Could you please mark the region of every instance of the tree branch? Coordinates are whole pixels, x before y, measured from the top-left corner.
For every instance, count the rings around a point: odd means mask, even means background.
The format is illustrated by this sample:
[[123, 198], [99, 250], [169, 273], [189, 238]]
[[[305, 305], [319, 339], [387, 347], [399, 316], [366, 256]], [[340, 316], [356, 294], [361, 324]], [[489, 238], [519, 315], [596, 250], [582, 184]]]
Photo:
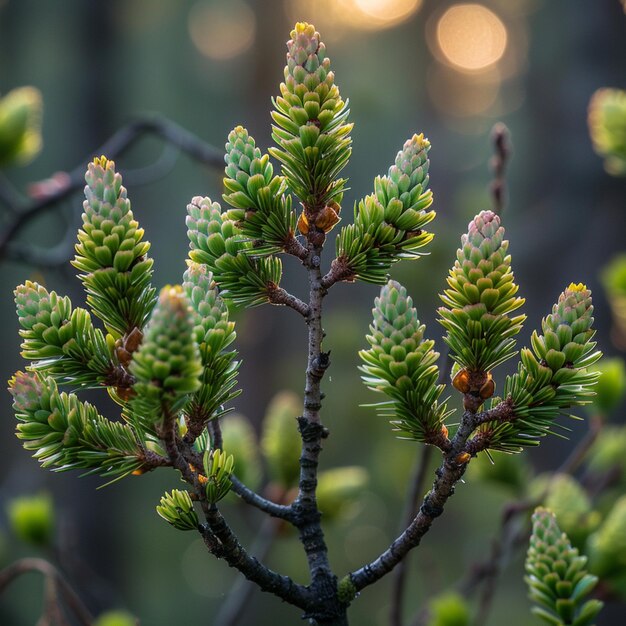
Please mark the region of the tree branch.
[[[223, 152], [200, 140], [193, 134], [168, 119], [156, 116], [138, 119], [121, 128], [91, 155], [104, 154], [113, 160], [123, 153], [143, 135], [152, 134], [177, 147], [195, 160], [212, 168], [219, 169], [223, 167]], [[33, 200], [22, 200], [18, 202], [16, 194], [5, 192], [0, 198], [10, 210], [12, 215], [0, 233], [0, 261], [7, 255], [9, 244], [26, 225], [39, 215], [82, 188], [84, 184], [85, 165], [82, 163], [69, 173], [67, 181], [49, 193]]]
[[[249, 580], [255, 583], [264, 591], [272, 593], [287, 602], [304, 610], [310, 609], [313, 599], [307, 588], [294, 582], [290, 577], [280, 575], [260, 563], [256, 558], [249, 555], [242, 546], [216, 507], [210, 507], [207, 516], [207, 526], [202, 526], [201, 531], [209, 548], [218, 558], [223, 558], [232, 567], [236, 568]], [[216, 538], [219, 542], [217, 549], [212, 542]]]
[[59, 593], [55, 595], [56, 604], [60, 605], [60, 596], [62, 595], [68, 607], [74, 614], [81, 626], [92, 626], [93, 622], [93, 617], [78, 595], [73, 589], [58, 569], [48, 561], [38, 558], [23, 558], [11, 564], [0, 571], [0, 595], [9, 584], [24, 573], [35, 571], [40, 572], [47, 580], [52, 579], [55, 584], [55, 592], [58, 588]]
[[491, 133], [491, 139], [494, 150], [494, 154], [490, 162], [490, 164], [494, 177], [490, 185], [490, 190], [492, 198], [493, 211], [500, 216], [506, 206], [507, 200], [506, 168], [511, 156], [511, 149], [510, 134], [508, 128], [502, 122], [498, 122], [493, 127]]
[[268, 514], [273, 517], [293, 522], [294, 514], [290, 505], [282, 505], [265, 498], [244, 485], [235, 475], [231, 475], [232, 491], [242, 498], [242, 500], [251, 505]]
[[309, 315], [310, 310], [308, 305], [295, 296], [291, 294], [284, 289], [278, 286], [273, 283], [269, 283], [267, 287], [268, 289], [268, 296], [270, 304], [288, 306], [296, 311], [306, 319]]
[[462, 455], [466, 442], [475, 428], [474, 419], [476, 415], [467, 409], [463, 415], [460, 426], [452, 440], [450, 450], [444, 455], [444, 459], [436, 474], [436, 478], [430, 491], [425, 497], [418, 513], [406, 530], [390, 545], [388, 549], [372, 562], [353, 572], [349, 575], [356, 592], [376, 582], [391, 571], [409, 552], [419, 544], [422, 538], [429, 530], [435, 518], [441, 515], [448, 499], [454, 492], [456, 483], [461, 479], [467, 468], [467, 462], [462, 459]]

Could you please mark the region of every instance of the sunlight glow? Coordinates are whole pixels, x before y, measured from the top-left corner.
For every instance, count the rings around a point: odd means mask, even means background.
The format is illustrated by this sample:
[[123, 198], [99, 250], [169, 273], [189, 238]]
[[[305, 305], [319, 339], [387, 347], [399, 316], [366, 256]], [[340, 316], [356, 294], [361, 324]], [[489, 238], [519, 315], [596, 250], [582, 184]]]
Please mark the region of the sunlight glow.
[[437, 43], [446, 61], [456, 69], [463, 71], [472, 72], [484, 70], [495, 64], [502, 58], [507, 46], [507, 30], [502, 20], [490, 10], [479, 4], [459, 4], [451, 7], [442, 15], [437, 24], [436, 33]]
[[231, 0], [224, 4], [209, 2], [203, 0], [193, 5], [189, 12], [188, 23], [189, 33], [193, 43], [201, 54], [215, 60], [226, 60], [231, 59], [241, 54], [250, 48], [254, 40], [256, 28], [256, 20], [253, 12], [249, 5], [242, 0]]

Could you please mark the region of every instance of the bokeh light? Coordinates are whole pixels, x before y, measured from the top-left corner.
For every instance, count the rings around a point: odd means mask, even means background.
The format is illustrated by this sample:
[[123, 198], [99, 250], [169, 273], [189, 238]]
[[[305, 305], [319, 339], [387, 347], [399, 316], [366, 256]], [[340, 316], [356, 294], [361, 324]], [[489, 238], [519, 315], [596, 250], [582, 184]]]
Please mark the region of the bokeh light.
[[192, 41], [200, 53], [213, 60], [226, 60], [234, 58], [249, 49], [254, 41], [256, 29], [256, 19], [250, 6], [241, 0], [231, 0], [227, 3], [220, 3], [205, 1], [198, 2], [191, 7], [188, 18], [189, 33]]
[[359, 30], [379, 30], [393, 27], [405, 21], [415, 14], [421, 6], [423, 0], [317, 0], [313, 3], [309, 0], [285, 0], [284, 4], [286, 13], [291, 21], [307, 21], [314, 24], [319, 31], [324, 33], [325, 39], [336, 37], [346, 29]]
[[507, 30], [501, 19], [494, 13], [483, 5], [477, 4], [459, 4], [451, 7], [440, 17], [436, 27], [436, 40], [444, 60], [458, 70], [469, 72], [481, 71], [489, 68], [498, 62], [504, 54], [507, 46]]
[[354, 7], [360, 14], [358, 22], [369, 25], [373, 28], [383, 28], [395, 25], [403, 21], [412, 15], [418, 9], [421, 4], [421, 0], [353, 0]]

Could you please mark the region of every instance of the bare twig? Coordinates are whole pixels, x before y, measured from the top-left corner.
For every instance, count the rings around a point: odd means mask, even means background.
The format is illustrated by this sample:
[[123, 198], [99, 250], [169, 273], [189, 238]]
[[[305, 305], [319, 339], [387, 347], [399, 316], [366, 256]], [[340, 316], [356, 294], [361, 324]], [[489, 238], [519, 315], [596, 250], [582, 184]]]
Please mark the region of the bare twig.
[[[482, 562], [473, 566], [469, 578], [460, 587], [466, 594], [482, 584], [483, 586], [475, 621], [476, 625], [482, 625], [487, 622], [495, 594], [498, 579], [513, 550], [524, 543], [529, 535], [526, 523], [522, 528], [516, 528], [518, 518], [532, 510], [543, 501], [549, 489], [549, 484], [541, 495], [534, 498], [529, 498], [509, 503], [503, 508], [501, 515], [501, 522], [497, 536], [493, 540], [489, 557]], [[603, 424], [602, 418], [594, 415], [589, 422], [589, 430], [559, 467], [555, 471], [554, 475], [565, 474], [572, 474], [580, 467], [600, 432]]]
[[[0, 571], [0, 595], [8, 585], [24, 573], [36, 571], [44, 575], [46, 581], [50, 579], [54, 580], [53, 589], [46, 586], [46, 594], [54, 594], [56, 606], [61, 606], [61, 598], [76, 617], [81, 626], [92, 626], [93, 617], [78, 595], [57, 568], [49, 562], [40, 558], [23, 558], [11, 564]], [[53, 600], [47, 597], [46, 602]]]
[[[434, 448], [430, 446], [425, 446], [415, 463], [414, 476], [405, 506], [405, 514], [403, 518], [403, 524], [400, 530], [406, 528], [417, 514], [419, 500], [422, 496], [428, 468], [431, 460]], [[405, 558], [394, 571], [392, 586], [390, 610], [390, 626], [402, 626], [403, 622], [402, 616], [404, 599], [404, 593], [410, 558], [408, 553]], [[443, 367], [439, 370], [438, 384], [444, 384], [448, 382], [453, 362], [449, 353], [449, 349], [445, 349], [443, 357]]]
[[[110, 158], [115, 158], [122, 154], [142, 136], [152, 134], [177, 147], [195, 160], [212, 168], [223, 168], [223, 152], [200, 140], [193, 134], [171, 121], [161, 117], [146, 117], [132, 122], [122, 128], [91, 154], [104, 154]], [[76, 191], [83, 188], [85, 167], [82, 163], [69, 173], [66, 184], [45, 195], [34, 200], [21, 199], [18, 203], [18, 197], [15, 193], [7, 191], [6, 184], [0, 197], [11, 213], [11, 217], [0, 233], [0, 260], [6, 256], [9, 244], [25, 226], [42, 213], [70, 196]]]
[[[255, 588], [253, 584], [244, 577], [240, 577], [231, 588], [222, 604], [218, 613], [213, 622], [214, 626], [235, 626], [240, 623]], [[255, 540], [250, 549], [250, 553], [263, 560], [267, 557], [279, 531], [281, 523], [274, 519], [266, 518], [263, 523]]]
[[443, 461], [436, 473], [436, 477], [431, 489], [424, 499], [419, 511], [408, 527], [378, 558], [350, 574], [350, 578], [354, 588], [357, 592], [374, 583], [391, 571], [399, 564], [409, 551], [418, 546], [423, 536], [428, 532], [434, 520], [442, 514], [447, 500], [453, 495], [456, 485], [466, 471], [467, 463], [463, 458], [464, 448], [469, 437], [475, 428], [474, 418], [475, 414], [469, 410], [465, 410], [460, 425], [451, 443], [450, 449], [445, 453]]
[[284, 289], [272, 283], [268, 283], [268, 295], [270, 303], [276, 305], [281, 305], [289, 307], [293, 309], [301, 315], [306, 318], [308, 317], [310, 310], [308, 305], [295, 296], [291, 294]]
[[499, 122], [493, 126], [491, 133], [491, 138], [494, 149], [494, 154], [491, 159], [490, 164], [494, 177], [490, 185], [490, 189], [492, 198], [493, 210], [496, 214], [501, 215], [506, 206], [507, 200], [506, 168], [511, 155], [511, 151], [510, 134], [508, 128], [503, 123]]

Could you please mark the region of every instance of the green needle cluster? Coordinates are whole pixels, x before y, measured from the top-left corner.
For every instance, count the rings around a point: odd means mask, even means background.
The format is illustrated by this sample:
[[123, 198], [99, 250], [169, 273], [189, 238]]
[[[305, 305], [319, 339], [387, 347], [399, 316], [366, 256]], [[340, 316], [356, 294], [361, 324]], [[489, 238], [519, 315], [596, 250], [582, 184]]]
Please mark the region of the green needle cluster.
[[384, 393], [391, 398], [391, 402], [383, 402], [376, 405], [379, 414], [389, 419], [396, 429], [408, 438], [427, 443], [438, 443], [448, 435], [443, 421], [450, 413], [446, 408], [445, 402], [440, 404], [438, 400], [445, 386], [437, 384], [439, 373], [435, 363], [440, 354], [433, 350], [435, 341], [424, 339], [425, 325], [421, 324], [405, 288], [395, 281], [390, 281], [382, 288], [373, 310], [373, 320], [367, 340], [371, 346], [369, 350], [363, 350], [358, 353], [364, 363], [359, 369], [366, 375], [362, 377], [366, 386], [373, 391]]
[[515, 342], [513, 338], [521, 330], [525, 315], [508, 316], [524, 303], [524, 299], [515, 296], [518, 290], [511, 267], [511, 257], [507, 254], [508, 241], [504, 239], [504, 230], [497, 215], [490, 211], [483, 211], [470, 222], [467, 233], [461, 237], [462, 246], [457, 251], [457, 259], [447, 278], [448, 286], [441, 298], [445, 306], [439, 308], [439, 321], [448, 333], [444, 338], [451, 350], [451, 355], [458, 365], [469, 372], [488, 372], [493, 368], [514, 355]]
[[242, 234], [251, 240], [252, 246], [245, 251], [253, 256], [262, 256], [282, 251], [294, 235], [296, 224], [295, 212], [291, 209], [291, 196], [286, 193], [286, 182], [282, 176], [273, 176], [273, 168], [268, 155], [262, 155], [254, 140], [242, 126], [237, 126], [229, 135], [226, 145], [226, 163], [224, 183], [226, 191], [222, 198], [233, 208], [227, 212], [228, 219], [235, 221]]
[[160, 499], [160, 505], [156, 507], [157, 514], [164, 519], [176, 529], [186, 531], [193, 530], [197, 530], [199, 526], [199, 521], [196, 513], [193, 507], [193, 503], [188, 491], [178, 490], [174, 489], [169, 493], [166, 492]]
[[218, 416], [224, 412], [222, 406], [239, 394], [232, 389], [235, 385], [239, 362], [235, 360], [237, 352], [224, 350], [236, 339], [235, 325], [229, 318], [228, 310], [225, 303], [219, 294], [211, 273], [205, 266], [189, 261], [187, 270], [184, 275], [183, 290], [191, 305], [194, 341], [198, 346], [202, 365], [201, 384], [199, 389], [194, 393], [185, 409], [189, 426], [193, 425], [194, 433], [202, 429], [207, 420]]
[[377, 284], [384, 284], [387, 279], [387, 273], [391, 266], [402, 258], [418, 258], [420, 254], [417, 250], [428, 244], [434, 236], [422, 229], [437, 215], [430, 207], [432, 203], [432, 193], [428, 188], [429, 178], [428, 173], [429, 161], [427, 156], [431, 143], [420, 133], [405, 142], [387, 176], [377, 177], [374, 183], [374, 193], [367, 196], [355, 207], [353, 224], [343, 227], [337, 240], [337, 259], [334, 263], [343, 267], [347, 279], [358, 279]]
[[156, 292], [150, 285], [153, 261], [146, 256], [151, 244], [142, 240], [144, 232], [134, 218], [120, 174], [115, 172], [115, 163], [102, 156], [89, 164], [86, 179], [83, 226], [79, 233], [73, 265], [81, 272], [79, 276], [87, 293], [87, 302], [95, 315], [103, 321], [107, 330], [117, 339], [130, 333], [135, 329], [142, 329], [154, 305]]
[[604, 603], [594, 599], [584, 600], [596, 585], [598, 578], [587, 573], [585, 566], [588, 558], [579, 554], [578, 550], [572, 547], [568, 538], [559, 528], [555, 517], [548, 509], [538, 508], [532, 517], [533, 527], [526, 561], [527, 581], [530, 599], [538, 605], [533, 608], [533, 613], [547, 623], [556, 626], [591, 626]]
[[17, 435], [24, 443], [24, 449], [34, 451], [34, 456], [42, 465], [60, 471], [85, 468], [87, 474], [98, 474], [103, 476], [122, 477], [140, 469], [144, 461], [144, 453], [132, 428], [125, 424], [110, 421], [100, 415], [92, 405], [79, 401], [75, 394], [60, 393], [53, 378], [43, 378], [35, 373], [17, 372], [9, 382], [9, 390], [13, 396], [13, 406], [18, 422]]
[[135, 395], [132, 402], [134, 411], [148, 422], [154, 422], [164, 419], [172, 419], [188, 400], [190, 394], [195, 393], [200, 387], [200, 377], [202, 373], [202, 364], [198, 347], [194, 339], [194, 322], [188, 299], [180, 286], [167, 286], [162, 289], [156, 306], [146, 327], [143, 342], [134, 356], [129, 369], [137, 381], [133, 388]]
[[237, 305], [246, 306], [254, 306], [268, 302], [270, 291], [280, 283], [282, 272], [282, 265], [280, 259], [273, 257], [253, 258], [246, 252], [252, 248], [253, 243], [243, 236], [233, 220], [222, 214], [220, 205], [207, 198], [195, 197], [187, 207], [188, 215], [186, 221], [191, 248], [189, 256], [192, 261], [206, 265], [219, 285], [222, 296]]
[[73, 310], [69, 298], [58, 296], [55, 291], [49, 292], [42, 286], [29, 280], [15, 289], [15, 301], [22, 340], [22, 357], [35, 362], [29, 368], [59, 381], [82, 387], [91, 387], [103, 384], [114, 366], [112, 360], [114, 356], [113, 348], [99, 329], [94, 328], [88, 311], [78, 308]]
[[587, 404], [594, 393], [593, 388], [600, 374], [587, 369], [600, 358], [601, 353], [595, 350], [593, 323], [591, 293], [583, 284], [570, 284], [552, 308], [552, 313], [542, 320], [542, 336], [534, 331], [531, 339], [532, 349], [524, 348], [521, 352], [521, 359], [517, 373], [506, 378], [504, 396], [511, 406], [515, 418], [497, 425], [489, 424], [485, 427], [490, 433], [490, 448], [517, 453], [523, 446], [537, 445], [540, 438], [550, 431], [556, 418], [563, 413], [567, 414], [570, 408]]
[[346, 121], [349, 113], [347, 102], [342, 101], [326, 52], [326, 48], [314, 26], [306, 23], [297, 23], [287, 44], [287, 64], [284, 71], [285, 82], [280, 84], [280, 95], [274, 101], [272, 134], [276, 147], [270, 149], [270, 154], [280, 162], [289, 187], [302, 202], [309, 222], [314, 222], [320, 212], [332, 201], [340, 204], [346, 180], [337, 177], [348, 161], [351, 153], [350, 132], [353, 126]]

